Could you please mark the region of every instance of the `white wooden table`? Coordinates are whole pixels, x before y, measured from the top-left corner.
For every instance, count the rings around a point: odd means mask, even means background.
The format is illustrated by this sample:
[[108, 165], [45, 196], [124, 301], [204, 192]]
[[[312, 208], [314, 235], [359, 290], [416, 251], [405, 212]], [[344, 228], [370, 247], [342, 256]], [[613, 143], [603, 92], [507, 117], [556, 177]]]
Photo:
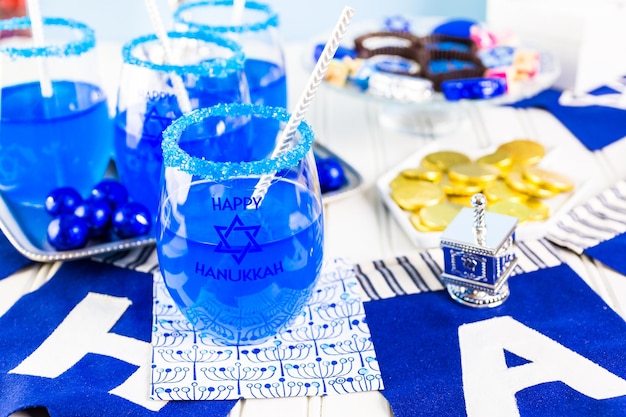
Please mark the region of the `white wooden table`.
[[[376, 182], [380, 176], [411, 154], [432, 143], [437, 143], [462, 150], [468, 146], [484, 146], [488, 143], [524, 137], [541, 141], [566, 141], [580, 147], [569, 131], [550, 115], [540, 110], [517, 110], [501, 107], [473, 106], [463, 110], [465, 118], [459, 128], [447, 135], [439, 137], [414, 135], [400, 132], [381, 125], [378, 115], [380, 105], [322, 87], [310, 108], [307, 117], [320, 141], [358, 170], [364, 181], [361, 191], [326, 205], [325, 212], [326, 256], [347, 258], [357, 263], [415, 253], [418, 249], [409, 239], [383, 204], [376, 187]], [[230, 414], [231, 417], [343, 417], [357, 415], [376, 417], [391, 416], [389, 405], [379, 391], [338, 396], [240, 401]], [[564, 249], [559, 254], [621, 317], [626, 317], [626, 278], [584, 256], [580, 257]], [[588, 167], [590, 176], [595, 176], [591, 191], [598, 192], [626, 176], [626, 141], [624, 139], [589, 157], [596, 163]], [[22, 295], [36, 289], [54, 273], [59, 264], [32, 266], [0, 282], [0, 315]], [[294, 43], [286, 46], [290, 103], [295, 103], [310, 74], [303, 63], [310, 44]], [[108, 55], [111, 72], [118, 61]], [[108, 82], [114, 87], [115, 78]], [[576, 159], [567, 162], [576, 165]], [[15, 416], [27, 416], [24, 412]]]

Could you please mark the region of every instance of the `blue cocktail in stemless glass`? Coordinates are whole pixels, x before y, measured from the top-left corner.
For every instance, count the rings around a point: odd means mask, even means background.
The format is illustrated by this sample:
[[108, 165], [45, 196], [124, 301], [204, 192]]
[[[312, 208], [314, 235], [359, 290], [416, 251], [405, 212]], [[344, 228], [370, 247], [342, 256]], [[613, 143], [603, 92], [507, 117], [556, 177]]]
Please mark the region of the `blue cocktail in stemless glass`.
[[[221, 132], [227, 132], [242, 121], [255, 126], [254, 118], [275, 120], [277, 128], [282, 128], [289, 116], [284, 109], [250, 105], [219, 105], [194, 111], [177, 120], [165, 130], [163, 137], [164, 166], [161, 198], [157, 220], [157, 250], [160, 267], [166, 285], [173, 299], [194, 327], [212, 337], [215, 343], [237, 345], [258, 343], [274, 335], [286, 326], [302, 309], [309, 297], [321, 269], [323, 245], [323, 212], [320, 189], [312, 151], [313, 133], [305, 122], [300, 124], [290, 149], [277, 157], [246, 161], [240, 161], [223, 152], [220, 145]], [[214, 133], [201, 150], [192, 145], [198, 132]], [[272, 184], [260, 193], [255, 187], [263, 176], [271, 176]], [[271, 134], [274, 141], [280, 131], [263, 131], [259, 134]], [[251, 136], [260, 133], [252, 130]]]
[[249, 84], [252, 104], [287, 107], [287, 88], [284, 57], [281, 41], [278, 32], [278, 16], [268, 5], [256, 2], [247, 1], [239, 17], [234, 9], [234, 0], [201, 0], [184, 4], [177, 9], [174, 14], [174, 21], [181, 27], [191, 31], [198, 31], [219, 33], [241, 44], [246, 58], [245, 69]]
[[[86, 25], [72, 20], [59, 18], [43, 18], [44, 43], [34, 47], [32, 38], [24, 36], [12, 36], [0, 40], [1, 71], [0, 114], [0, 192], [29, 237], [36, 242], [45, 242], [45, 230], [50, 219], [43, 210], [46, 195], [56, 187], [72, 186], [85, 196], [102, 177], [111, 159], [112, 150], [111, 127], [107, 102], [98, 74], [94, 31]], [[0, 31], [15, 31], [21, 35], [31, 28], [30, 18], [15, 18], [0, 21]]]
[[[168, 35], [173, 55], [173, 63], [164, 62], [163, 48], [156, 35], [142, 36], [127, 43], [122, 51], [124, 61], [120, 81], [115, 122], [115, 162], [120, 179], [126, 186], [132, 199], [142, 203], [155, 215], [160, 191], [159, 183], [162, 164], [161, 137], [162, 131], [175, 119], [183, 114], [184, 107], [179, 101], [181, 92], [176, 91], [173, 77], [179, 77], [184, 87], [183, 95], [188, 99], [190, 110], [222, 103], [250, 103], [249, 90], [244, 71], [244, 56], [240, 46], [232, 41], [211, 33], [171, 32]], [[230, 137], [223, 139], [224, 151], [242, 159], [250, 158], [252, 153], [262, 147], [259, 143], [252, 147], [248, 135], [241, 132], [246, 129], [242, 124], [241, 129], [230, 131]], [[202, 147], [201, 133], [195, 142]]]

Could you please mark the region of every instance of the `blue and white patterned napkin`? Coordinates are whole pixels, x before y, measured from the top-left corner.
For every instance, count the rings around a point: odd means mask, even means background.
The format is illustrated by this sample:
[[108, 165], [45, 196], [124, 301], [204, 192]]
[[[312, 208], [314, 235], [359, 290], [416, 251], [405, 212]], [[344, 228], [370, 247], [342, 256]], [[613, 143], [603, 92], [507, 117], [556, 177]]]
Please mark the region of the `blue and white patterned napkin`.
[[325, 262], [312, 298], [292, 324], [271, 340], [259, 345], [226, 347], [213, 344], [210, 336], [200, 331], [196, 331], [173, 304], [160, 274], [155, 274], [154, 290], [155, 296], [152, 341], [152, 380], [151, 398], [158, 400], [223, 400], [245, 398], [271, 398], [305, 396], [321, 396], [383, 389], [382, 382], [361, 299], [358, 284], [352, 265], [340, 258]]

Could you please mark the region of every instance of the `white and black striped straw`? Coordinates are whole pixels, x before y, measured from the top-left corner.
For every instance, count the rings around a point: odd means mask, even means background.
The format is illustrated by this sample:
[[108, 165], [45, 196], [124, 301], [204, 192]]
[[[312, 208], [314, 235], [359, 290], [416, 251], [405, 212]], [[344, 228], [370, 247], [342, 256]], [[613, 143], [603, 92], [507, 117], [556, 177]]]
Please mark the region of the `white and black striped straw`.
[[[347, 29], [355, 12], [355, 9], [345, 6], [337, 23], [333, 30], [330, 38], [324, 48], [306, 85], [306, 87], [300, 97], [296, 107], [282, 132], [272, 153], [271, 158], [275, 158], [287, 150], [292, 146], [293, 138], [308, 109], [308, 108], [320, 85]], [[263, 198], [267, 192], [275, 174], [272, 173], [261, 176], [253, 194], [253, 199], [259, 198]]]

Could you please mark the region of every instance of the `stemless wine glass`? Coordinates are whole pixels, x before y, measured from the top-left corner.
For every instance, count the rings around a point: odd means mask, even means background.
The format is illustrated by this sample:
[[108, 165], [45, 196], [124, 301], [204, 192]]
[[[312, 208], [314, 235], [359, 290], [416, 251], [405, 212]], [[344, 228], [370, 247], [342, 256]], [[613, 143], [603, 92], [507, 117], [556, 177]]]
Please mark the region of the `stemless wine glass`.
[[184, 4], [177, 9], [174, 14], [174, 22], [178, 25], [192, 31], [208, 31], [218, 33], [230, 38], [241, 44], [246, 57], [245, 68], [250, 88], [251, 100], [252, 104], [287, 107], [287, 88], [284, 57], [281, 41], [278, 32], [278, 16], [268, 5], [251, 1], [247, 1], [241, 15], [237, 16], [232, 0], [202, 0]]
[[[249, 132], [252, 136], [270, 134], [273, 141], [289, 117], [284, 109], [261, 106], [232, 104], [200, 109], [179, 118], [166, 129], [163, 136], [164, 169], [161, 182], [162, 191], [157, 222], [157, 251], [161, 271], [172, 298], [196, 329], [206, 332], [216, 343], [233, 345], [258, 343], [274, 335], [299, 313], [310, 295], [321, 268], [323, 245], [323, 218], [320, 189], [312, 151], [313, 133], [306, 123], [301, 123], [290, 149], [277, 157], [241, 162], [221, 150], [221, 140], [243, 121], [255, 126], [254, 118], [277, 120], [276, 131]], [[254, 190], [263, 175], [272, 175], [272, 184], [268, 187]], [[198, 132], [203, 132], [203, 147], [196, 146]]]
[[13, 31], [15, 36], [3, 38], [0, 42], [1, 67], [0, 118], [0, 192], [27, 233], [37, 241], [45, 241], [45, 230], [49, 219], [43, 211], [46, 195], [56, 187], [71, 186], [84, 196], [102, 178], [111, 159], [112, 150], [111, 127], [106, 97], [98, 75], [94, 31], [86, 25], [69, 19], [43, 18], [43, 44], [34, 45], [32, 38], [25, 36], [31, 28], [30, 18], [15, 18], [0, 21], [0, 32]]
[[[171, 63], [165, 62], [162, 45], [156, 35], [148, 35], [137, 38], [127, 43], [122, 51], [124, 61], [120, 81], [115, 122], [115, 162], [120, 179], [127, 188], [132, 199], [144, 204], [155, 217], [160, 190], [159, 183], [162, 164], [161, 135], [163, 130], [175, 119], [183, 114], [184, 102], [188, 100], [190, 109], [210, 106], [219, 103], [250, 103], [249, 90], [244, 71], [244, 56], [239, 45], [232, 41], [211, 33], [189, 33], [170, 32], [168, 36], [173, 55]], [[252, 152], [255, 148], [243, 141], [237, 142], [234, 137], [233, 142], [225, 148], [244, 159], [251, 156], [245, 152]], [[175, 76], [183, 84], [183, 91], [177, 91]]]

